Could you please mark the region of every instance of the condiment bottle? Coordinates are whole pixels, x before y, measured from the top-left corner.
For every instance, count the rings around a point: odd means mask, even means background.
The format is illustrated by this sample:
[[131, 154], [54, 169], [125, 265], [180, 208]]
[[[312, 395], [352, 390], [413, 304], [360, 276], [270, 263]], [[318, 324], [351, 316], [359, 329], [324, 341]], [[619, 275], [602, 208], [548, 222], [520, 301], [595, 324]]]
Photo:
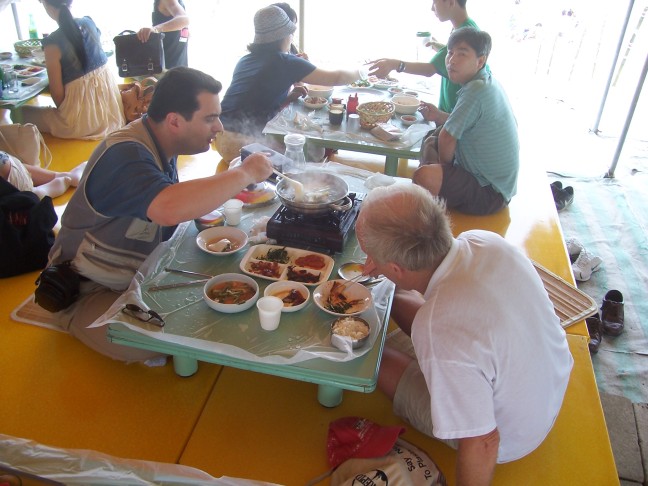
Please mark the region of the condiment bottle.
[[356, 112], [358, 104], [358, 97], [357, 93], [354, 95], [349, 95], [347, 103], [347, 117], [351, 114], [356, 114]]
[[32, 39], [39, 39], [35, 21], [33, 15], [34, 14], [29, 14], [29, 38]]

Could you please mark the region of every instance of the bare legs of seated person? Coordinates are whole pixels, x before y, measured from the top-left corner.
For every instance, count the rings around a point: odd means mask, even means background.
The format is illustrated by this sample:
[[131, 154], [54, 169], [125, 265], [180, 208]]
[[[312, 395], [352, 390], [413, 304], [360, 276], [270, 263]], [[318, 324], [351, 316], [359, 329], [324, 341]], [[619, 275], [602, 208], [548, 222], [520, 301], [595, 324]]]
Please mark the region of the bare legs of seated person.
[[30, 173], [34, 184], [33, 192], [37, 194], [41, 199], [45, 196], [49, 196], [53, 198], [57, 197], [66, 192], [69, 187], [77, 187], [81, 178], [87, 162], [83, 162], [68, 172], [56, 172], [34, 166], [25, 166]]
[[46, 196], [53, 198], [57, 197], [66, 192], [69, 187], [77, 187], [87, 162], [80, 164], [68, 172], [56, 172], [36, 166], [25, 165], [16, 158], [0, 151], [0, 176], [14, 185], [18, 189], [23, 191], [27, 190], [33, 192], [41, 199]]
[[430, 135], [425, 140], [422, 147], [422, 154], [420, 166], [415, 171], [412, 177], [412, 181], [416, 184], [424, 187], [434, 195], [438, 196], [441, 190], [443, 179], [443, 165], [437, 162], [439, 158], [437, 149], [438, 139], [436, 135]]

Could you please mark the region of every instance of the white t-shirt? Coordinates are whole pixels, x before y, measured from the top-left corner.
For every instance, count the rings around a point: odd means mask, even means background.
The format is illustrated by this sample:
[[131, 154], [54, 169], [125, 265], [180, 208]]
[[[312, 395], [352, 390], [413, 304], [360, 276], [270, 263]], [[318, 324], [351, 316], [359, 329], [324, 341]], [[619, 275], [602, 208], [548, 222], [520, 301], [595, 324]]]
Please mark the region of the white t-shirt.
[[573, 363], [564, 332], [541, 280], [529, 259], [497, 234], [484, 231], [469, 231], [461, 234], [454, 242], [450, 251], [430, 280], [424, 296], [426, 301], [417, 314], [412, 327], [412, 339], [420, 366], [430, 392], [434, 436], [443, 439], [467, 438], [485, 434], [497, 427], [500, 435], [498, 463], [519, 459], [539, 446], [550, 430], [560, 409]]

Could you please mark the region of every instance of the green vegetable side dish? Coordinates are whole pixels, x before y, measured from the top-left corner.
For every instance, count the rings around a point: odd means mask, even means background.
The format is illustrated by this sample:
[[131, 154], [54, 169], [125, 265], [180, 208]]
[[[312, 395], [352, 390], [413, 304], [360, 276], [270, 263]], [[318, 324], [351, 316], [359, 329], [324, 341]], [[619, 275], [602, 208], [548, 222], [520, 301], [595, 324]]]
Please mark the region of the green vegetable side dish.
[[347, 302], [342, 302], [335, 304], [329, 302], [324, 306], [328, 309], [339, 314], [344, 314], [353, 306], [351, 303]]
[[351, 87], [359, 87], [357, 88], [363, 87], [367, 87], [365, 88], [371, 87], [371, 83], [369, 81], [365, 80], [358, 80], [350, 84]]
[[268, 250], [267, 254], [261, 256], [257, 258], [260, 260], [262, 260], [284, 264], [289, 262], [290, 260], [288, 253], [285, 248], [272, 248]]

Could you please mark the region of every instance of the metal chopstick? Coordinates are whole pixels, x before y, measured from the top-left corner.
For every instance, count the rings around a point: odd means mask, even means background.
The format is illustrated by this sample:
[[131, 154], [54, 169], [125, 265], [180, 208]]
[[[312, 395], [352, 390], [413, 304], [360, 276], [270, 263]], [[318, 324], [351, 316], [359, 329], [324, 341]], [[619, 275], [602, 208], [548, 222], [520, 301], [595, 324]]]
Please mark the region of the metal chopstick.
[[185, 274], [199, 276], [210, 278], [214, 277], [212, 276], [214, 275], [210, 275], [202, 273], [184, 270], [179, 269], [175, 269], [167, 267], [163, 269], [168, 272]]
[[157, 286], [148, 287], [148, 291], [155, 291], [175, 288], [193, 285], [207, 282], [210, 279], [201, 279], [199, 280], [195, 280], [191, 281], [168, 284]]

